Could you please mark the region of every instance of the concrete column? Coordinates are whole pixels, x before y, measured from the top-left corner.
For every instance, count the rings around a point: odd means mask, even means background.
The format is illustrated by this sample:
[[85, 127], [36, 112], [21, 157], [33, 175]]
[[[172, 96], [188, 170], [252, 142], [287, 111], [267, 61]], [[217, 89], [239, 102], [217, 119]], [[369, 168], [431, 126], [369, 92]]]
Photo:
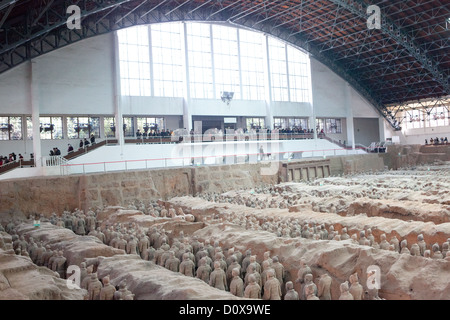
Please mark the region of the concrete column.
[[113, 83], [114, 93], [114, 105], [115, 127], [116, 127], [115, 136], [118, 142], [121, 147], [121, 155], [123, 155], [124, 138], [123, 125], [123, 120], [122, 105], [121, 94], [120, 71], [119, 73], [120, 68], [119, 61], [119, 45], [117, 32], [114, 32], [114, 46], [113, 50], [114, 54], [114, 61], [112, 62], [114, 85]]
[[273, 121], [272, 102], [273, 100], [272, 95], [271, 84], [270, 65], [269, 48], [268, 37], [266, 34], [264, 37], [263, 49], [264, 53], [264, 60], [265, 82], [265, 89], [266, 93], [265, 100], [266, 113], [265, 120], [265, 125], [273, 131]]
[[355, 143], [354, 126], [353, 111], [351, 101], [351, 88], [349, 84], [345, 82], [345, 93], [346, 103], [345, 103], [347, 110], [346, 124], [347, 130], [347, 145], [351, 145], [353, 150], [354, 148], [355, 150]]
[[286, 69], [286, 76], [288, 91], [288, 101], [291, 102], [291, 94], [290, 79], [289, 66], [289, 62], [288, 49], [286, 43], [285, 46], [285, 51]]
[[309, 129], [313, 129], [313, 136], [315, 140], [317, 139], [316, 122], [316, 116], [313, 97], [314, 97], [313, 88], [313, 84], [312, 86], [314, 76], [311, 71], [311, 57], [309, 53], [308, 52], [307, 67], [307, 71], [310, 76], [309, 87], [310, 113], [311, 115], [308, 120], [309, 120]]
[[100, 139], [105, 138], [106, 140], [106, 136], [104, 122], [105, 122], [104, 120], [104, 116], [100, 116], [99, 118], [100, 118], [99, 122], [100, 132]]
[[148, 28], [148, 34], [149, 52], [150, 70], [151, 96], [153, 97], [155, 96], [154, 83], [154, 76], [153, 59], [152, 40], [151, 25], [149, 25]]
[[30, 89], [29, 93], [31, 110], [33, 134], [33, 153], [35, 161], [35, 166], [38, 168], [42, 167], [42, 154], [41, 150], [40, 127], [40, 110], [39, 87], [37, 71], [37, 62], [31, 60], [29, 63], [29, 75], [30, 83], [29, 81]]
[[24, 153], [21, 154], [24, 156], [24, 158], [28, 160], [27, 151], [27, 144], [28, 140], [27, 135], [28, 134], [27, 129], [27, 115], [23, 114], [22, 117], [21, 125], [22, 125], [22, 138], [24, 149]]
[[183, 62], [184, 66], [184, 82], [185, 86], [184, 86], [183, 109], [183, 127], [189, 132], [193, 128], [192, 119], [192, 115], [191, 111], [189, 107], [191, 99], [190, 90], [189, 64], [188, 49], [187, 31], [187, 27], [186, 23], [182, 23], [182, 30], [181, 34], [183, 46], [182, 47], [182, 54], [185, 58]]
[[240, 95], [241, 99], [244, 99], [243, 85], [242, 80], [242, 71], [241, 46], [239, 28], [236, 28], [237, 37], [238, 55], [238, 59], [239, 77]]
[[220, 98], [220, 94], [218, 98], [217, 96], [216, 90], [217, 90], [216, 84], [215, 67], [214, 48], [213, 30], [213, 26], [211, 23], [210, 28], [210, 40], [211, 52], [212, 70], [213, 89], [213, 99]]
[[383, 116], [380, 116], [379, 119], [379, 128], [380, 142], [386, 140], [385, 131], [385, 121]]

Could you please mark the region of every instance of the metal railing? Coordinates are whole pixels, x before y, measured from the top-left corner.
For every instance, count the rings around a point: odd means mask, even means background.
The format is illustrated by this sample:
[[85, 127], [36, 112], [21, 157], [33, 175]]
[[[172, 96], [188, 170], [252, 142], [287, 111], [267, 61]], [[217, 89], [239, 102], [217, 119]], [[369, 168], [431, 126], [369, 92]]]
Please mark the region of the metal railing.
[[181, 157], [147, 159], [129, 160], [71, 164], [70, 163], [62, 165], [64, 174], [80, 174], [104, 172], [122, 171], [159, 168], [180, 167], [187, 167], [209, 165], [238, 164], [251, 163], [267, 163], [275, 161], [292, 161], [305, 158], [325, 158], [329, 156], [341, 156], [359, 154], [357, 149], [324, 149], [322, 150], [286, 151], [271, 153], [255, 153], [233, 154], [212, 155]]
[[265, 140], [297, 140], [314, 139], [314, 133], [254, 133], [230, 134], [213, 133], [199, 134], [189, 134], [165, 136], [129, 137], [124, 138], [125, 143], [132, 143], [145, 144], [159, 143], [161, 144], [168, 143], [193, 142], [191, 143], [202, 142], [233, 141], [242, 141]]
[[20, 168], [24, 166], [30, 166], [30, 167], [34, 166], [34, 161], [32, 160], [19, 160], [21, 159], [12, 162], [9, 162], [0, 166], [0, 174], [2, 174], [10, 171], [16, 168]]
[[64, 156], [49, 156], [43, 157], [41, 158], [42, 163], [41, 161], [42, 166], [48, 167], [59, 166], [64, 165], [68, 163], [68, 160], [63, 157]]

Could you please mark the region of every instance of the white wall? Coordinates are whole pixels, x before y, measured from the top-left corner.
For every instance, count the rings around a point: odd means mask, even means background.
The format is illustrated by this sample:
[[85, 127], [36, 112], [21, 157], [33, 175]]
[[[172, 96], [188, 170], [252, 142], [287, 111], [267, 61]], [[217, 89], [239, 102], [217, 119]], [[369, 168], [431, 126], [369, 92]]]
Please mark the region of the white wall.
[[29, 67], [27, 63], [24, 63], [11, 70], [6, 72], [0, 76], [0, 114], [15, 115], [31, 114], [31, 110], [29, 94]]
[[350, 90], [351, 99], [351, 103], [353, 115], [353, 117], [358, 118], [379, 118], [380, 115], [376, 108], [374, 107], [364, 98], [355, 90], [352, 87]]
[[327, 67], [313, 58], [311, 58], [312, 89], [315, 112], [316, 117], [347, 117], [347, 109], [348, 105], [345, 91], [346, 82]]
[[[318, 119], [323, 117], [328, 118], [334, 117], [342, 119], [342, 134], [327, 134], [334, 139], [349, 142], [350, 138], [347, 134], [347, 120], [353, 118], [358, 118], [356, 124], [363, 122], [364, 120], [371, 121], [375, 124], [375, 118], [377, 123], [380, 115], [377, 109], [373, 106], [354, 89], [348, 86], [346, 81], [336, 74], [330, 69], [313, 58], [311, 58], [312, 86], [313, 100], [315, 111], [315, 115]], [[370, 125], [366, 127], [360, 126], [358, 131], [354, 127], [356, 143], [362, 143], [374, 138], [374, 134], [379, 135], [374, 141], [381, 141], [379, 127]]]
[[312, 87], [313, 99], [316, 117], [347, 117], [348, 106], [352, 108], [353, 117], [364, 118], [378, 118], [379, 114], [375, 107], [374, 107], [354, 89], [350, 86], [349, 96], [346, 96], [346, 84], [347, 82], [323, 64], [311, 57]]
[[379, 125], [379, 118], [354, 118], [355, 144], [361, 144], [365, 146], [369, 146], [373, 142], [380, 142]]
[[113, 46], [113, 33], [84, 40], [39, 57], [35, 60], [37, 72], [37, 80], [39, 87], [40, 114], [79, 114], [83, 115], [114, 114], [114, 84], [113, 67], [114, 63]]
[[154, 97], [135, 97], [125, 96], [121, 98], [121, 103], [122, 111], [124, 115], [157, 115], [161, 116], [168, 115], [176, 115], [183, 116], [183, 98], [176, 98]]
[[303, 103], [283, 102], [272, 102], [271, 104], [273, 117], [311, 117], [312, 113], [311, 104], [309, 103]]
[[264, 117], [266, 113], [265, 101], [254, 101], [234, 100], [228, 105], [219, 99], [214, 100], [204, 99], [192, 99], [190, 102], [189, 107], [193, 115], [216, 116], [237, 116], [260, 117]]

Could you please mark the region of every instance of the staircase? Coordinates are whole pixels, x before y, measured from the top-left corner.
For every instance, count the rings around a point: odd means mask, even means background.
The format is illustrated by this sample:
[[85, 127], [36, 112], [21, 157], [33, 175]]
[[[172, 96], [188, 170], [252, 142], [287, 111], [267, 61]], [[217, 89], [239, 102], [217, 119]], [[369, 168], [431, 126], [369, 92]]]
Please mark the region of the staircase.
[[58, 172], [62, 175], [67, 174], [67, 166], [63, 166], [68, 164], [68, 160], [65, 157], [61, 156], [49, 156], [45, 157], [42, 157], [42, 166], [47, 168], [51, 167], [55, 167], [55, 168], [59, 167], [60, 172]]
[[96, 143], [85, 148], [81, 148], [76, 151], [70, 153], [63, 157], [67, 160], [71, 160], [75, 158], [85, 154], [98, 148], [104, 146], [108, 144], [117, 144], [118, 141], [115, 139], [111, 139], [113, 140], [104, 140], [98, 143]]
[[[50, 156], [42, 157], [42, 166], [47, 167], [55, 167], [67, 164], [69, 160], [73, 159], [79, 156], [83, 155], [100, 147], [104, 146], [108, 144], [117, 144], [116, 138], [111, 140], [106, 140], [96, 143], [85, 148], [80, 148], [79, 150], [70, 153], [65, 156]], [[13, 162], [0, 166], [0, 174], [5, 173], [17, 168], [28, 167], [34, 167], [34, 160], [26, 161], [22, 160]], [[63, 170], [67, 170], [67, 167], [60, 167], [65, 169]]]
[[34, 161], [30, 160], [29, 161], [19, 160], [20, 161], [16, 161], [5, 164], [1, 166], [0, 167], [0, 174], [2, 174], [6, 172], [8, 172], [16, 168], [27, 166], [30, 167], [34, 166]]

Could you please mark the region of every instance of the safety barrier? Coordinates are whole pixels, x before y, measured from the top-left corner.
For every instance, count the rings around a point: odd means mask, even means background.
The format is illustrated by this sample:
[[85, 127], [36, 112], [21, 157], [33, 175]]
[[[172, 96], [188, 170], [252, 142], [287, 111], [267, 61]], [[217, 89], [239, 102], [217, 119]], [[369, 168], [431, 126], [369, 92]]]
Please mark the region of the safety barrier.
[[260, 153], [227, 154], [198, 156], [145, 159], [98, 162], [73, 164], [70, 163], [61, 165], [65, 174], [80, 174], [104, 172], [121, 171], [162, 168], [175, 167], [181, 167], [207, 165], [239, 164], [246, 163], [267, 163], [275, 161], [291, 161], [295, 159], [310, 158], [319, 157], [323, 159], [329, 156], [341, 156], [358, 154], [358, 150], [340, 149], [325, 149], [321, 150], [287, 151], [260, 154]]

